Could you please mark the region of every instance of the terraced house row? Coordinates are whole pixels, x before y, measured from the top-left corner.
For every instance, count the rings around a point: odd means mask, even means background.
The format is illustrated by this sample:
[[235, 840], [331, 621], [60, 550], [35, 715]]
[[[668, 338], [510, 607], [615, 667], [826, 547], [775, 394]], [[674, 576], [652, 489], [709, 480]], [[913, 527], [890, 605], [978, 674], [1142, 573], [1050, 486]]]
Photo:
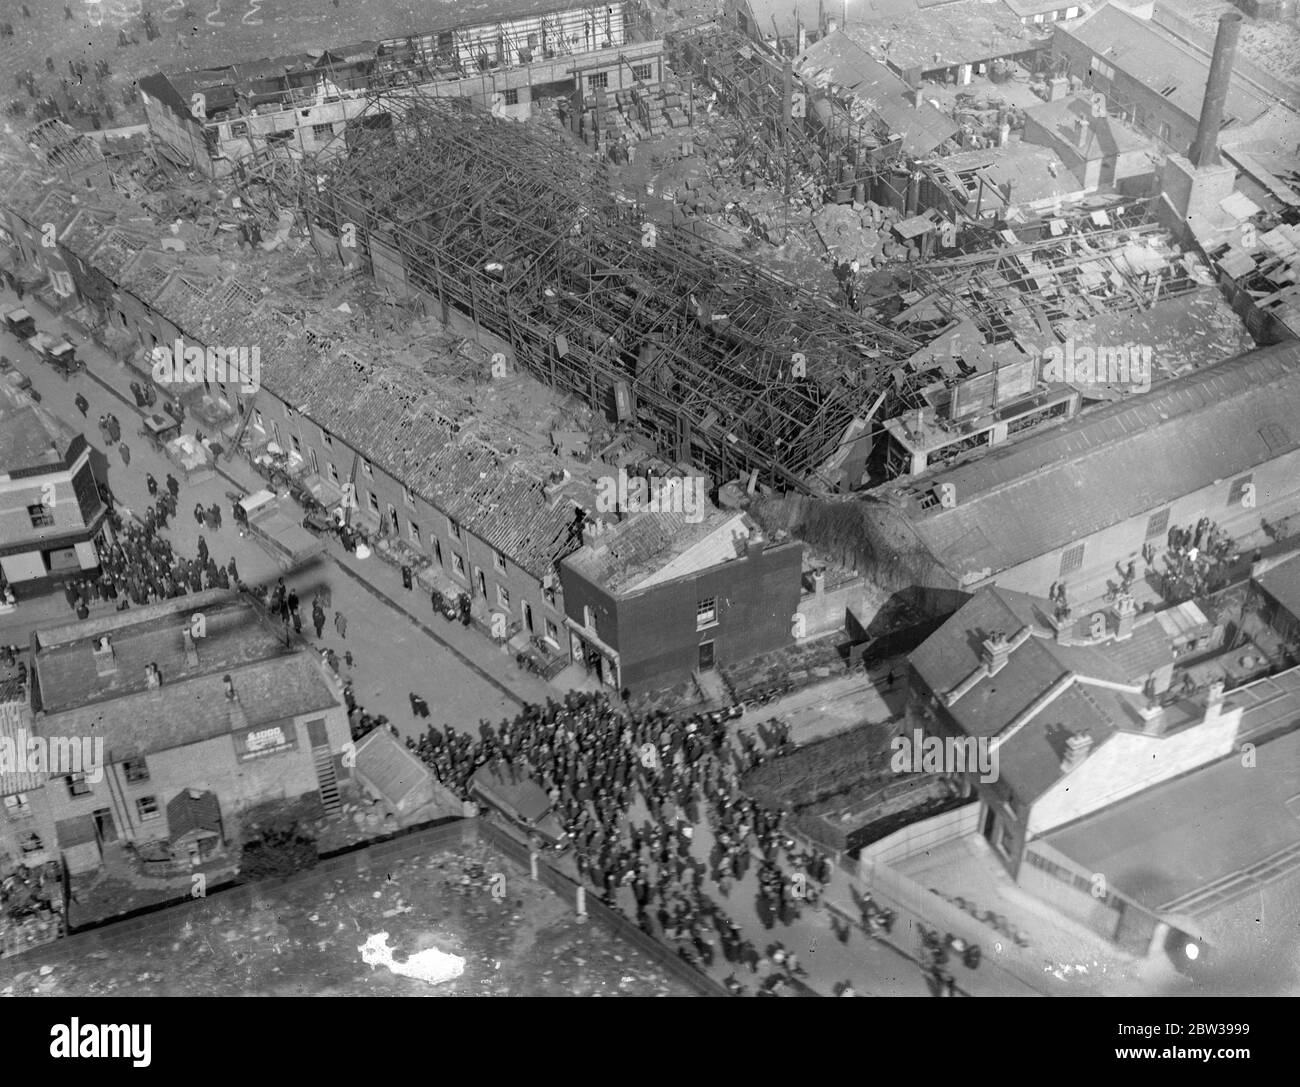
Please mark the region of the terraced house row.
[[[506, 615], [510, 632], [542, 638], [565, 659], [570, 655], [556, 563], [582, 545], [584, 511], [593, 509], [595, 481], [611, 467], [546, 449], [524, 448], [507, 437], [491, 440], [474, 432], [472, 413], [419, 369], [373, 364], [374, 347], [335, 342], [275, 307], [273, 296], [231, 273], [231, 262], [185, 248], [145, 210], [111, 193], [81, 191], [75, 181], [48, 182], [34, 169], [6, 182], [0, 217], [11, 247], [2, 261], [14, 279], [71, 281], [81, 311], [71, 313], [145, 378], [151, 348], [180, 340], [197, 345], [258, 344], [262, 360], [260, 389], [246, 393], [233, 381], [188, 388], [180, 399], [194, 411], [226, 413], [228, 432], [242, 419], [238, 432], [248, 456], [275, 446], [306, 461], [303, 480], [328, 508], [340, 502], [345, 484], [354, 480], [357, 505], [353, 518], [373, 532], [385, 516], [397, 537], [434, 560], [426, 579], [444, 590], [471, 593], [477, 619], [490, 624], [492, 612]], [[471, 353], [486, 372], [488, 355], [470, 344]]]

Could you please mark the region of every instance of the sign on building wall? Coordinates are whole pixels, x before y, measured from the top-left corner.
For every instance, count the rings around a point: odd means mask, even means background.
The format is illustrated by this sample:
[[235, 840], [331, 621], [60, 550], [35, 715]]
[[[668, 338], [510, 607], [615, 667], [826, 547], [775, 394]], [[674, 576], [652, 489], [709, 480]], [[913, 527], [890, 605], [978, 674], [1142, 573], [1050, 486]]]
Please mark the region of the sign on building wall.
[[297, 750], [297, 732], [293, 721], [286, 721], [261, 725], [232, 734], [237, 760], [244, 762]]

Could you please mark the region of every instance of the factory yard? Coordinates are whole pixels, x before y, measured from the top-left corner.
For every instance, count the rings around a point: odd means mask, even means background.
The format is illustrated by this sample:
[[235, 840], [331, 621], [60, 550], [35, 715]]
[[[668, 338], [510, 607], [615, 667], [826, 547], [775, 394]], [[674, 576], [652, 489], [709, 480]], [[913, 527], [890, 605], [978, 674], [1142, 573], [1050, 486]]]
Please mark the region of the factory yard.
[[[595, 923], [580, 924], [564, 901], [482, 843], [433, 849], [358, 873], [308, 876], [278, 890], [242, 889], [213, 898], [204, 909], [170, 909], [154, 915], [140, 931], [102, 930], [99, 948], [70, 957], [47, 948], [0, 964], [0, 994], [7, 996], [291, 996], [690, 996], [692, 991]], [[365, 963], [360, 948], [378, 933], [385, 933], [399, 967], [409, 957], [432, 948], [465, 959], [464, 973], [437, 986]]]

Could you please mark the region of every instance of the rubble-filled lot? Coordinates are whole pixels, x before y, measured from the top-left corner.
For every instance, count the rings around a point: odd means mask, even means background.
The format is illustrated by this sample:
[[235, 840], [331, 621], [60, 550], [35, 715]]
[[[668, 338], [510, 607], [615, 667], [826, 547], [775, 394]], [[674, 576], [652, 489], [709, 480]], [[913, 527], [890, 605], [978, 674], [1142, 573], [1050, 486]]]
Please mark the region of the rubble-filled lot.
[[[165, 996], [222, 995], [668, 996], [693, 995], [639, 952], [624, 945], [593, 921], [578, 924], [569, 905], [482, 843], [442, 849], [376, 866], [368, 873], [327, 874], [266, 892], [253, 887], [252, 903], [242, 891], [214, 899], [206, 920], [195, 920], [196, 911], [174, 910], [157, 915], [162, 926], [116, 937], [104, 932], [105, 945], [71, 962], [44, 960], [40, 952], [0, 963], [0, 994], [64, 996], [115, 995]], [[464, 972], [457, 978], [434, 985], [365, 964], [360, 948], [377, 933], [386, 933], [397, 964], [430, 947], [465, 959]]]
[[[1242, 54], [1278, 78], [1294, 82], [1300, 76], [1300, 25], [1293, 20], [1255, 19], [1248, 17], [1243, 23], [1239, 40]], [[1162, 0], [1162, 4], [1178, 15], [1190, 21], [1201, 31], [1212, 36], [1216, 33], [1218, 17], [1223, 13], [1240, 9], [1226, 0]]]

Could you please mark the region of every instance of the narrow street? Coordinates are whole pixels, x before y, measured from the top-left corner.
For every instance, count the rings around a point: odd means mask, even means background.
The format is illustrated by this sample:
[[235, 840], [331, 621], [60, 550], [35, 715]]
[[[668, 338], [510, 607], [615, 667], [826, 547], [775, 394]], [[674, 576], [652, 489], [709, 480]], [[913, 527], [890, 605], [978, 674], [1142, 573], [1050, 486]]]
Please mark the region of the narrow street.
[[[428, 723], [475, 730], [481, 717], [494, 721], [514, 714], [521, 703], [542, 701], [559, 693], [538, 676], [520, 670], [510, 656], [476, 632], [435, 614], [426, 593], [403, 589], [400, 571], [374, 555], [363, 561], [344, 553], [336, 537], [327, 537], [326, 555], [286, 578], [302, 599], [306, 641], [319, 649], [333, 648], [342, 662], [347, 651], [354, 653], [352, 666], [341, 669], [352, 680], [358, 701], [370, 714], [386, 714], [404, 736], [419, 735]], [[274, 559], [252, 536], [241, 535], [231, 515], [230, 491], [250, 493], [265, 483], [238, 453], [217, 463], [217, 477], [196, 485], [187, 484], [180, 469], [138, 435], [143, 420], [128, 386], [139, 377], [29, 298], [20, 303], [12, 292], [0, 290], [0, 309], [29, 306], [40, 330], [69, 333], [88, 369], [66, 381], [5, 330], [0, 330], [0, 353], [9, 357], [41, 394], [41, 405], [84, 434], [91, 445], [107, 454], [109, 484], [120, 505], [138, 513], [150, 502], [145, 476], [151, 472], [162, 487], [169, 471], [181, 482], [178, 513], [164, 532], [180, 555], [194, 556], [202, 532], [216, 561], [223, 565], [233, 556], [246, 583], [273, 581], [282, 574]], [[0, 643], [25, 644], [33, 628], [67, 622], [72, 615], [60, 593], [45, 601], [21, 605], [14, 614], [0, 617]], [[109, 411], [118, 417], [131, 462], [125, 467], [117, 448], [104, 450], [96, 422]], [[323, 639], [316, 640], [310, 621], [311, 598], [318, 588], [328, 589], [332, 599]], [[197, 502], [210, 507], [215, 501], [222, 509], [221, 529], [213, 533], [198, 525], [192, 513]], [[414, 717], [408, 695], [413, 692], [427, 700], [431, 715], [427, 723]], [[340, 637], [333, 624], [336, 610], [347, 616], [346, 638]], [[79, 392], [90, 402], [84, 420], [73, 401]], [[193, 423], [188, 418], [182, 430], [192, 433]]]

